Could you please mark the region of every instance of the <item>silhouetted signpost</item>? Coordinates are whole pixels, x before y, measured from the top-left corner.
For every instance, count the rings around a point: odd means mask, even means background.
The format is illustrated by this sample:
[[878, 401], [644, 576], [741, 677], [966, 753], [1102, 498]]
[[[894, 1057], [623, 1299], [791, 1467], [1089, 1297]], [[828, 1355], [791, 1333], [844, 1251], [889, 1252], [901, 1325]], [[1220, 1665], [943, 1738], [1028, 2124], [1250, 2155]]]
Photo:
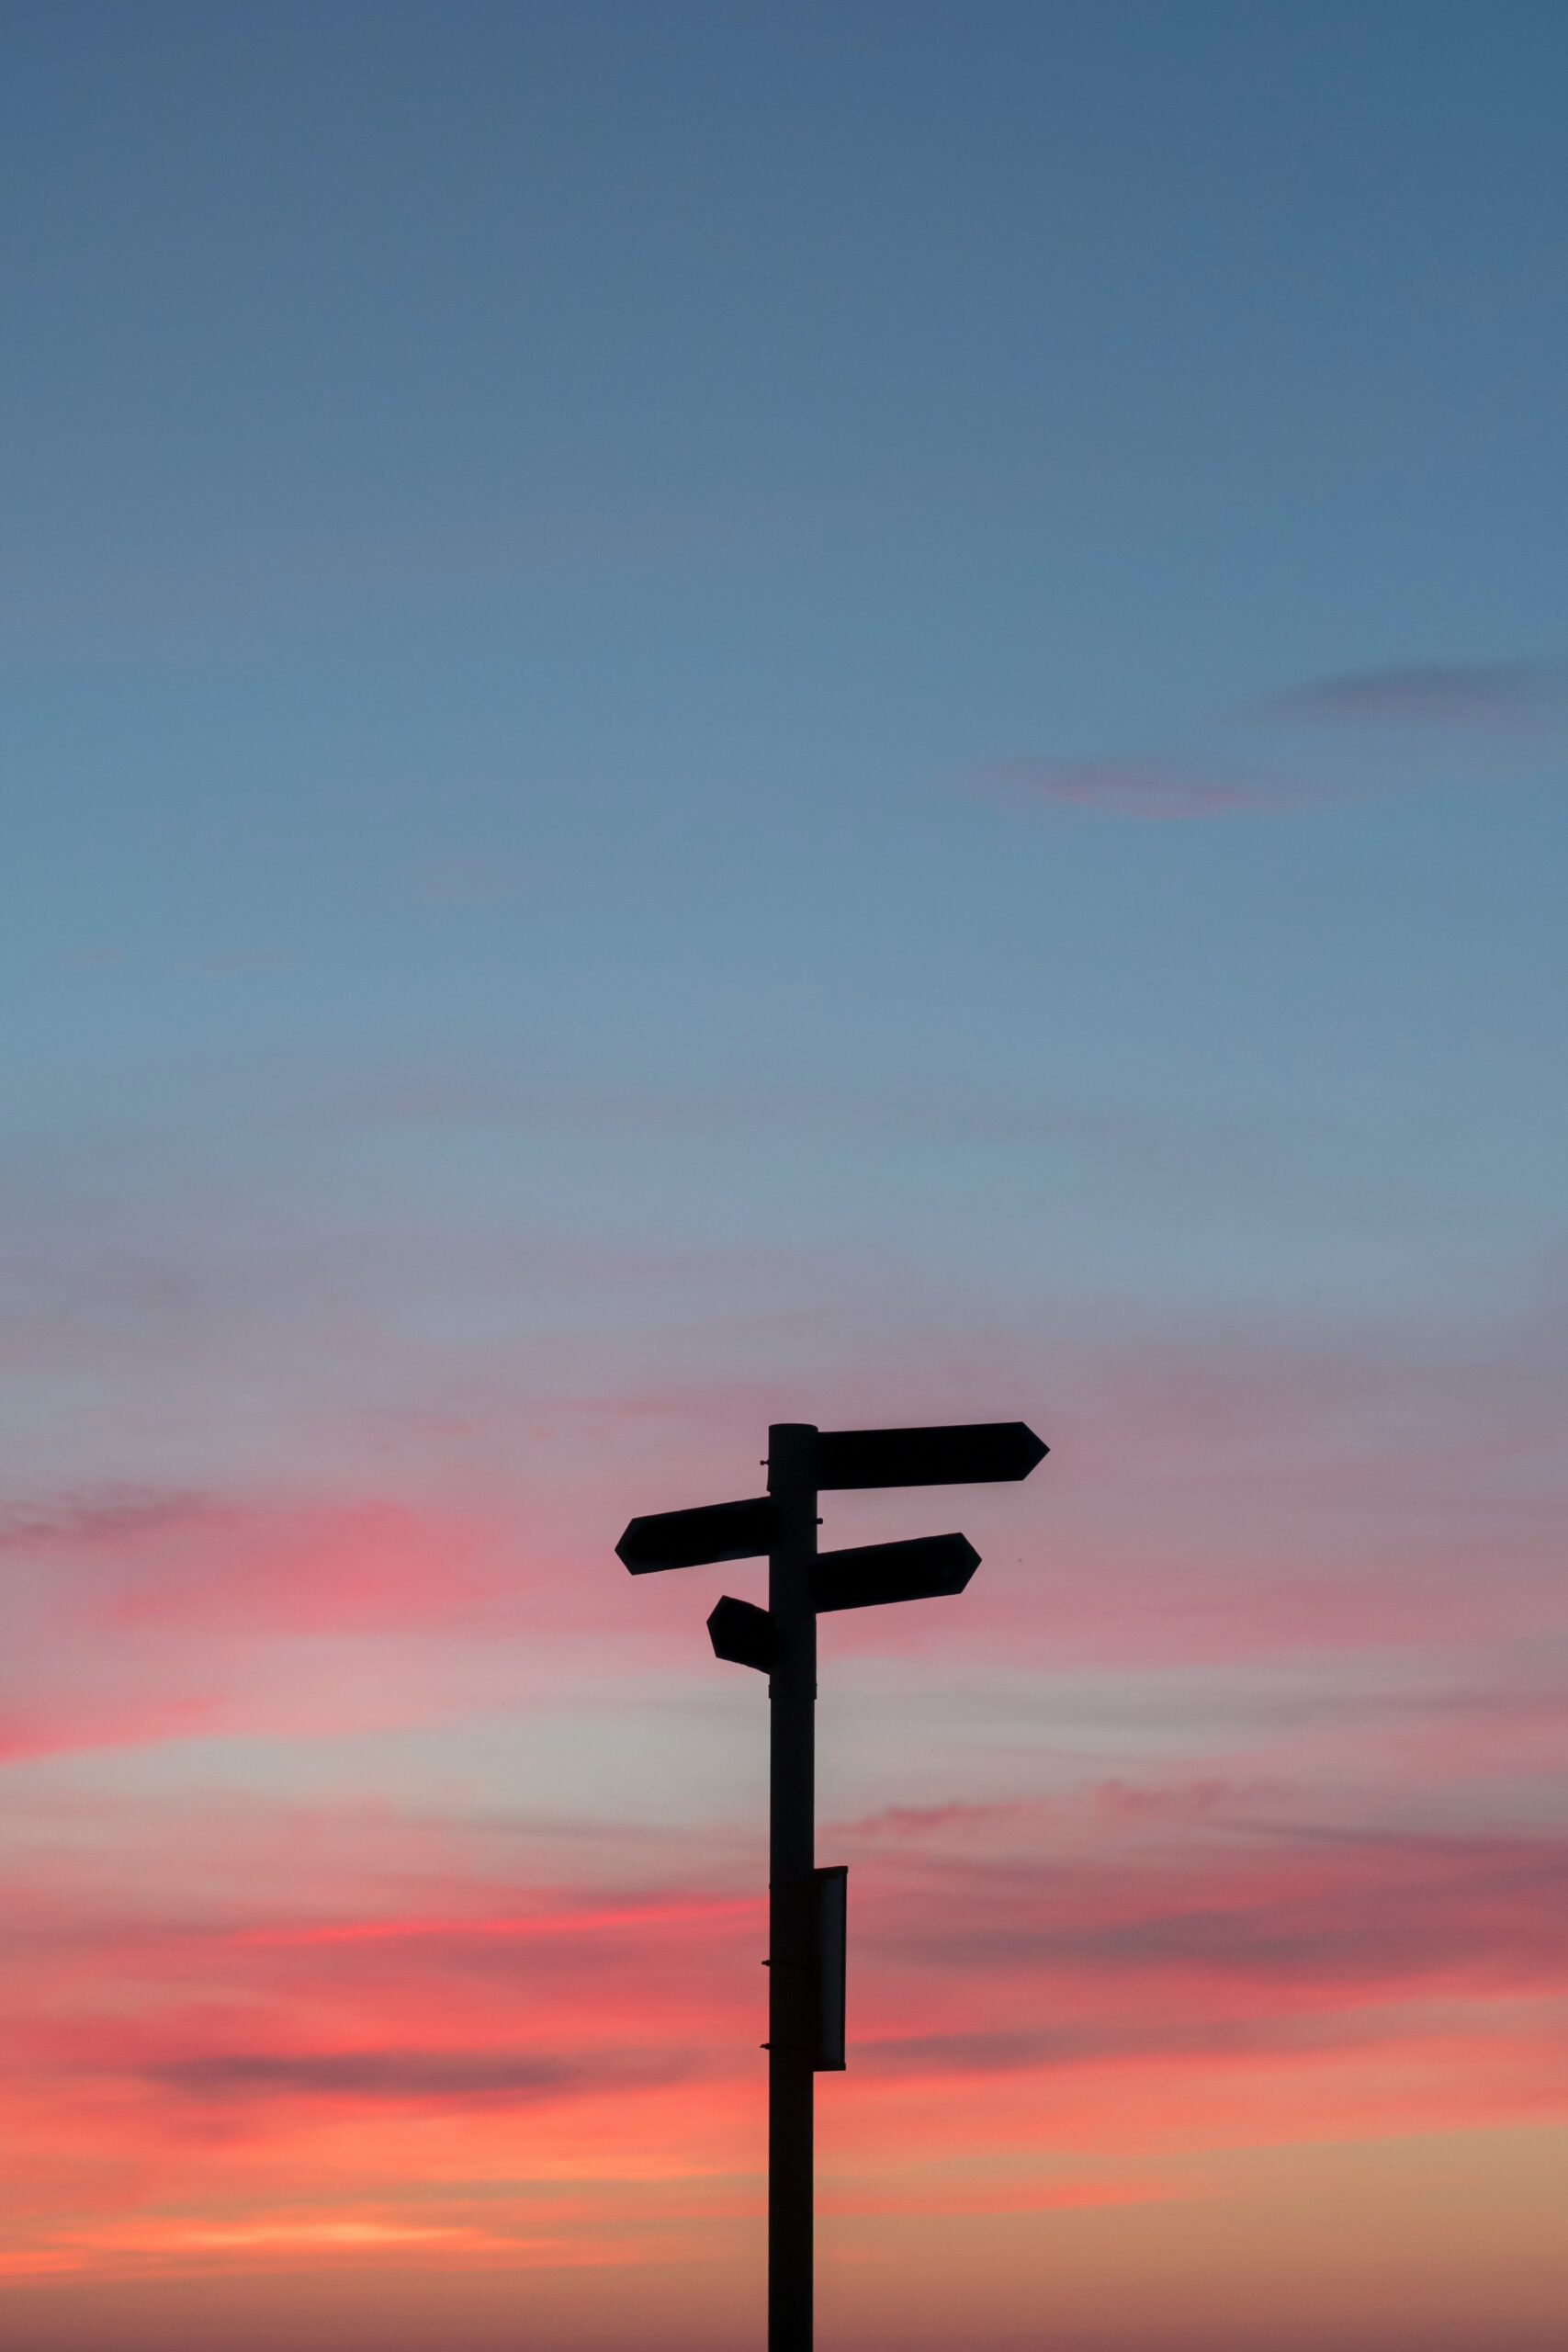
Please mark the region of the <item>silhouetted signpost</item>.
[[826, 1490], [1022, 1479], [1048, 1450], [1022, 1421], [874, 1430], [822, 1431], [808, 1424], [783, 1423], [770, 1427], [767, 1497], [633, 1519], [615, 1548], [633, 1574], [768, 1555], [768, 1608], [721, 1598], [707, 1621], [716, 1655], [769, 1674], [771, 1698], [768, 2318], [768, 2352], [811, 2352], [813, 2288], [813, 2076], [844, 2065], [846, 1870], [814, 1866], [814, 1719], [818, 1613], [961, 1592], [980, 1560], [964, 1535], [953, 1534], [817, 1553], [818, 1496]]

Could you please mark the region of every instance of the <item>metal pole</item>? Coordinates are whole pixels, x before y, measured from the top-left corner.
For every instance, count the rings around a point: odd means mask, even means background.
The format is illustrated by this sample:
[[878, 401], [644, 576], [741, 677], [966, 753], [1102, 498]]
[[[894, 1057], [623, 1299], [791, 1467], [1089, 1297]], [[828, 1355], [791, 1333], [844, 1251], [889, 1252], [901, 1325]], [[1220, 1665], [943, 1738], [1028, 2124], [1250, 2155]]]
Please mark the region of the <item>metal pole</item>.
[[811, 2352], [813, 2335], [813, 2109], [815, 2045], [814, 1713], [816, 1692], [816, 1616], [810, 1582], [817, 1552], [816, 1427], [791, 1423], [770, 1426], [768, 1490], [777, 1509], [777, 1532], [770, 1556], [769, 1607], [776, 1649], [771, 1679], [769, 2094], [769, 2230], [768, 2352]]

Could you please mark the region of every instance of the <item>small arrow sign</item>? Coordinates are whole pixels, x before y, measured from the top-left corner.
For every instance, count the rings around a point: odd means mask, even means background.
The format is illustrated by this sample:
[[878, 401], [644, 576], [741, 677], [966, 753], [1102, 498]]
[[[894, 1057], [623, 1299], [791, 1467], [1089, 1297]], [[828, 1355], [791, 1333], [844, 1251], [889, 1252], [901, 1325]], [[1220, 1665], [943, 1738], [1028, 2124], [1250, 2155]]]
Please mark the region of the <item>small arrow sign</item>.
[[1019, 1480], [1028, 1476], [1049, 1450], [1024, 1422], [1023, 1421], [821, 1432], [817, 1444], [818, 1489], [839, 1489]]
[[627, 1526], [615, 1549], [628, 1571], [637, 1574], [748, 1558], [769, 1551], [775, 1522], [774, 1506], [767, 1498], [637, 1517]]
[[763, 1672], [771, 1672], [774, 1661], [775, 1646], [773, 1623], [767, 1610], [727, 1596], [718, 1600], [706, 1621], [714, 1653], [721, 1659], [748, 1666]]
[[965, 1588], [979, 1562], [979, 1555], [962, 1533], [948, 1534], [835, 1551], [819, 1556], [813, 1574], [812, 1595], [816, 1609], [820, 1612], [959, 1593]]

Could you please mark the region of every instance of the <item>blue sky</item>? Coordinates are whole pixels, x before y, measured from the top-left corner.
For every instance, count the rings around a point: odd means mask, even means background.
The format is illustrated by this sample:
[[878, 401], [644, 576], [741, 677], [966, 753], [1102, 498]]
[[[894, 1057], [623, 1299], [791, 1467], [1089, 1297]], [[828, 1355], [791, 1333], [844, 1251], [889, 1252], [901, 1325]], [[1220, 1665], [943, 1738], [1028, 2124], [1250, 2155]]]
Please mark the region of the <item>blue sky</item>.
[[[1550, 663], [1562, 645], [1558, 399], [1564, 358], [1556, 12], [1283, 8], [525, 10], [427, 9], [13, 11], [9, 769], [17, 783], [10, 935], [48, 1113], [81, 1071], [108, 1109], [123, 1089], [199, 1150], [178, 1105], [213, 1064], [459, 1069], [615, 1088], [976, 1089], [1223, 1117], [1240, 1109], [1443, 1118], [1461, 1082], [1499, 1135], [1546, 1083], [1562, 742], [1380, 745], [1402, 795], [1335, 807], [1359, 748], [1329, 728], [1305, 747], [1326, 811], [1179, 826], [978, 805], [964, 781], [988, 763], [1165, 759], [1247, 770], [1234, 714], [1297, 683], [1412, 665]], [[1548, 1211], [1500, 1145], [1503, 1213]]]

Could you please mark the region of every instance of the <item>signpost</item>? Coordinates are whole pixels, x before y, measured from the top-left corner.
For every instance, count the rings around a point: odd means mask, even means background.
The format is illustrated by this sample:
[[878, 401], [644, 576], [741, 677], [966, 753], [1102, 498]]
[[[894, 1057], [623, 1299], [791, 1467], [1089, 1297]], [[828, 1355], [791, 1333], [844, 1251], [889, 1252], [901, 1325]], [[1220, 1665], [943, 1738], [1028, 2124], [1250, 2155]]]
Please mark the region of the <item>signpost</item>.
[[980, 1561], [964, 1535], [953, 1534], [817, 1553], [817, 1498], [822, 1490], [1021, 1479], [1044, 1457], [1048, 1448], [1021, 1422], [823, 1432], [809, 1424], [780, 1423], [770, 1428], [767, 1497], [633, 1519], [615, 1548], [633, 1575], [768, 1555], [768, 1607], [724, 1597], [708, 1616], [709, 1639], [717, 1657], [768, 1674], [771, 1702], [769, 2041], [768, 2352], [812, 2352], [814, 2073], [844, 2066], [847, 1871], [816, 1867], [814, 1853], [814, 1717], [818, 1613], [961, 1592]]

